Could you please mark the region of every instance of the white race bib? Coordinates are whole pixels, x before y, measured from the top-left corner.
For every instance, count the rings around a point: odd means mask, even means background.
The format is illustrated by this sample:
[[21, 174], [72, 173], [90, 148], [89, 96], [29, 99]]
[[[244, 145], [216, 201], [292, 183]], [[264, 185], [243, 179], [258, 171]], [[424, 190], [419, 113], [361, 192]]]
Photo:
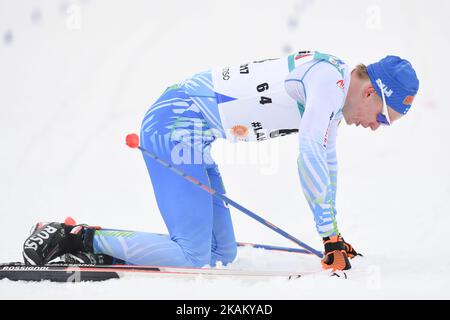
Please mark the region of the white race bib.
[[266, 60], [243, 64], [239, 66], [212, 69], [212, 77], [214, 88], [218, 95], [217, 101], [223, 127], [229, 140], [257, 141], [298, 131], [301, 118], [297, 102], [288, 95], [285, 89], [285, 79], [289, 72], [288, 59], [268, 59]]
[[222, 124], [228, 140], [235, 141], [257, 141], [297, 132], [300, 125], [301, 118], [304, 110], [304, 106], [289, 96], [285, 88], [285, 81], [290, 71], [302, 64], [315, 60], [321, 60], [326, 61], [336, 67], [343, 77], [344, 64], [341, 60], [333, 56], [314, 51], [302, 51], [283, 58], [262, 60], [231, 67], [219, 68], [211, 70], [214, 89], [217, 95], [217, 102]]

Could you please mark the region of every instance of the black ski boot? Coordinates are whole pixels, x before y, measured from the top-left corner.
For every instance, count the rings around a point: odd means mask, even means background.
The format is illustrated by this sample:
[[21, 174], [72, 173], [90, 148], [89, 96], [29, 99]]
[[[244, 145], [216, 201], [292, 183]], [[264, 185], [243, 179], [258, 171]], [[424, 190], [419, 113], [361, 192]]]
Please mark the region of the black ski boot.
[[24, 243], [23, 250], [23, 254], [24, 260], [27, 265], [41, 266], [62, 255], [68, 253], [75, 253], [80, 251], [89, 253], [93, 251], [93, 240], [95, 229], [82, 225], [71, 225], [55, 222], [50, 223], [37, 223], [29, 236]]

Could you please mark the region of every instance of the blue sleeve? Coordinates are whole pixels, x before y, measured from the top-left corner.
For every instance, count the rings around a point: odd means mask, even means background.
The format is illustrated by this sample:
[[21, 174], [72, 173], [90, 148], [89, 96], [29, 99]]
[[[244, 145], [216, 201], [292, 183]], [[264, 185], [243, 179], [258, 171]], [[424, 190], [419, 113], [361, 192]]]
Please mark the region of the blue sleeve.
[[336, 140], [338, 121], [335, 116], [341, 107], [343, 99], [343, 91], [335, 84], [339, 79], [339, 75], [336, 71], [332, 72], [322, 66], [317, 72], [310, 72], [303, 80], [306, 99], [305, 108], [299, 130], [299, 153], [297, 165], [303, 192], [313, 213], [318, 233], [323, 237], [339, 234], [336, 219], [337, 164], [336, 149]]
[[298, 158], [298, 170], [304, 194], [313, 213], [317, 230], [321, 237], [325, 237], [339, 234], [336, 219], [336, 207], [335, 203], [337, 186], [337, 172], [336, 151], [324, 148], [323, 146], [307, 137], [302, 137], [300, 140], [300, 152]]
[[337, 213], [336, 206], [337, 181], [338, 167], [336, 147], [336, 139], [338, 126], [341, 121], [334, 121], [331, 125], [329, 131], [329, 139], [327, 149], [327, 165], [329, 173], [330, 179], [331, 200], [334, 216], [335, 217]]

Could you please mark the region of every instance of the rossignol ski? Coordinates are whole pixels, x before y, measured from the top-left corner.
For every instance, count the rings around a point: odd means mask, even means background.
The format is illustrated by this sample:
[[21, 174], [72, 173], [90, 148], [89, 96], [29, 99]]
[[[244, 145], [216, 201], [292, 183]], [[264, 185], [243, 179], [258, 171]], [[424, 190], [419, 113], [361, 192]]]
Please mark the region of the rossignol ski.
[[167, 276], [190, 277], [194, 276], [217, 277], [225, 276], [230, 277], [259, 278], [271, 278], [276, 277], [290, 279], [295, 279], [304, 276], [318, 273], [324, 271], [291, 272], [287, 271], [257, 270], [246, 270], [210, 268], [188, 268], [149, 266], [119, 265], [80, 265], [50, 264], [43, 266], [29, 266], [19, 262], [0, 264], [0, 279], [7, 279], [15, 281], [41, 281], [45, 280], [57, 282], [103, 281], [113, 279], [119, 279], [130, 275], [137, 276]]

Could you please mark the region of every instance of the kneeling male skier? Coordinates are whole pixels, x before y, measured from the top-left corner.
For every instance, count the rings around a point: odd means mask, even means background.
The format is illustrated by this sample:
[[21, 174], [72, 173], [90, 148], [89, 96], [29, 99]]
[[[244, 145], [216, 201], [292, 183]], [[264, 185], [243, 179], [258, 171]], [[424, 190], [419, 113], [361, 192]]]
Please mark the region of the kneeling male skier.
[[[304, 194], [313, 213], [318, 233], [323, 239], [325, 255], [321, 263], [324, 268], [344, 270], [351, 268], [350, 260], [358, 253], [343, 239], [337, 227], [335, 203], [337, 184], [336, 138], [339, 124], [343, 117], [347, 124], [377, 130], [380, 125], [390, 125], [407, 113], [419, 88], [419, 82], [414, 70], [408, 61], [396, 56], [388, 56], [377, 62], [366, 66], [361, 64], [351, 69], [337, 57], [313, 51], [302, 51], [283, 58], [262, 60], [231, 67], [219, 68], [200, 73], [166, 89], [162, 96], [150, 107], [142, 122], [141, 135], [142, 147], [213, 189], [224, 195], [225, 191], [217, 165], [210, 155], [211, 143], [218, 138], [225, 138], [231, 141], [260, 141], [294, 133], [299, 133], [298, 171]], [[30, 237], [25, 241], [23, 255], [26, 263], [33, 265], [44, 264], [60, 256], [71, 262], [100, 263], [117, 259], [130, 264], [194, 267], [213, 266], [219, 261], [225, 264], [232, 262], [236, 258], [237, 247], [228, 205], [182, 178], [144, 154], [144, 158], [152, 183], [159, 208], [170, 235], [114, 230], [96, 230], [87, 226], [64, 223], [52, 223], [38, 224]], [[38, 237], [44, 231], [44, 239]]]

